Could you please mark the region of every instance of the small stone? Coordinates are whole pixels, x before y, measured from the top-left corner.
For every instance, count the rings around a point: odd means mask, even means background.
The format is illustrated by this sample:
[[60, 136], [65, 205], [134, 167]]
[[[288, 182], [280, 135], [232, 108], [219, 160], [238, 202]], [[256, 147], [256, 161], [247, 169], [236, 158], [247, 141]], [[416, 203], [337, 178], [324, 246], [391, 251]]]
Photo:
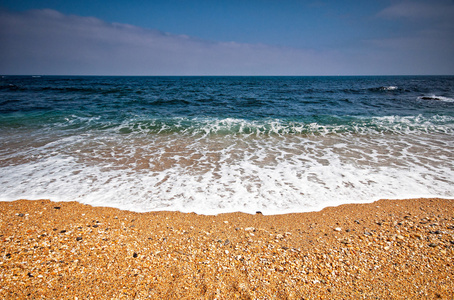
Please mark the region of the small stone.
[[416, 233], [416, 234], [413, 235], [414, 237], [418, 239], [422, 239], [422, 236], [421, 235]]
[[339, 232], [343, 230], [339, 227], [335, 227], [337, 228], [334, 228], [334, 232], [335, 231]]
[[62, 207], [57, 206], [55, 206], [54, 209], [58, 210]]
[[133, 254], [133, 258], [137, 258], [138, 256], [138, 255], [135, 251]]
[[430, 242], [429, 247], [433, 247], [433, 248], [438, 246], [439, 245], [435, 243], [431, 243]]
[[61, 230], [60, 233], [66, 233], [66, 230]]
[[352, 242], [348, 239], [344, 239], [340, 241], [342, 242], [341, 243], [346, 245], [351, 243]]
[[247, 231], [255, 231], [255, 228], [253, 227], [248, 227], [243, 230]]
[[230, 244], [230, 242], [227, 238], [224, 243], [225, 246], [229, 244]]
[[400, 240], [403, 240], [405, 238], [401, 235], [397, 235], [396, 238]]
[[16, 214], [20, 217], [23, 217], [25, 215], [22, 213]]
[[80, 241], [84, 238], [81, 237], [76, 237], [76, 241]]
[[262, 212], [260, 211], [256, 211], [256, 214], [262, 214]]

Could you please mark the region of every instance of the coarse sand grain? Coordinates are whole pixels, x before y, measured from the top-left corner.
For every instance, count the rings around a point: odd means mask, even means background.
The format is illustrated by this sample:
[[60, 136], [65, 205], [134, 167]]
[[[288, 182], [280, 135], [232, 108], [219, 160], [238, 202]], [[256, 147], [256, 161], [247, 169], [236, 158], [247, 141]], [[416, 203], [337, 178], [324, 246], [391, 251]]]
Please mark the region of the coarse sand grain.
[[454, 299], [454, 201], [443, 199], [408, 199], [404, 200], [382, 200], [367, 204], [352, 204], [326, 208], [317, 212], [266, 216], [259, 213], [255, 214], [233, 213], [210, 216], [176, 212], [160, 212], [138, 213], [111, 208], [90, 206], [74, 202], [53, 202], [46, 200], [0, 202], [0, 299], [409, 299]]

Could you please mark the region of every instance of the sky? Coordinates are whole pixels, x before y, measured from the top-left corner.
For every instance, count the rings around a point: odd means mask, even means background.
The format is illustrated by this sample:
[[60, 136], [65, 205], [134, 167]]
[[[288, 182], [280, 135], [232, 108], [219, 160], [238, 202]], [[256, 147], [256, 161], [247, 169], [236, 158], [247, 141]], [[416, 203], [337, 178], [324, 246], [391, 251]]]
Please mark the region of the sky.
[[7, 75], [454, 75], [454, 0], [223, 0], [108, 0], [85, 0], [71, 1], [49, 0], [0, 0], [0, 74]]

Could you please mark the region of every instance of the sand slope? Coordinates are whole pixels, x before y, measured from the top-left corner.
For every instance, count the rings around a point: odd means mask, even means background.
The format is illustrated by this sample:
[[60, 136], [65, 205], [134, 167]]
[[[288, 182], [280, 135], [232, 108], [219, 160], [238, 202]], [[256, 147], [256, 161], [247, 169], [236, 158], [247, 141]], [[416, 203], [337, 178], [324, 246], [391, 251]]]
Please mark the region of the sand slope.
[[110, 208], [92, 207], [74, 202], [56, 203], [47, 200], [0, 202], [0, 299], [9, 299], [171, 299], [364, 299], [379, 298], [383, 299], [434, 298], [450, 299], [454, 298], [454, 201], [439, 199], [412, 199], [408, 200], [383, 200], [369, 204], [347, 205], [325, 209], [319, 212], [270, 216], [237, 213], [208, 216], [175, 212], [137, 213]]

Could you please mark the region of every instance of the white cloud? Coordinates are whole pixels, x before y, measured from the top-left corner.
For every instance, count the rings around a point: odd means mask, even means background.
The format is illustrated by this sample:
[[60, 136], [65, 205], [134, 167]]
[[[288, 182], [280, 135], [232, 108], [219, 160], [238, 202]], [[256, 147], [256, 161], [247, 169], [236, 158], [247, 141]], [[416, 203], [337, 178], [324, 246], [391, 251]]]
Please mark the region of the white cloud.
[[[391, 35], [379, 38], [371, 38], [365, 42], [365, 47], [370, 49], [371, 55], [384, 64], [394, 64], [399, 66], [410, 74], [454, 74], [454, 21], [454, 2], [447, 0], [399, 0], [377, 13], [376, 17], [385, 22], [393, 22], [395, 30]], [[436, 70], [429, 73], [428, 70]]]
[[[314, 75], [397, 74], [428, 74], [451, 73], [454, 68], [452, 51], [442, 50], [433, 51], [433, 47], [424, 42], [438, 43], [445, 38], [446, 32], [435, 32], [429, 40], [423, 35], [416, 37], [417, 42], [409, 43], [402, 39], [398, 40], [386, 39], [366, 41], [361, 47], [339, 50], [335, 49], [322, 51], [271, 46], [267, 45], [208, 41], [182, 35], [175, 35], [125, 24], [108, 23], [96, 18], [62, 14], [56, 11], [47, 9], [18, 13], [0, 10], [0, 74], [111, 75]], [[440, 46], [452, 45], [453, 38]], [[421, 60], [425, 62], [415, 68]]]
[[324, 67], [320, 65], [319, 61], [327, 61], [331, 60], [322, 54], [309, 51], [252, 44], [242, 44], [231, 42], [211, 42], [180, 35], [174, 35], [124, 24], [110, 23], [91, 17], [69, 16], [47, 9], [20, 13], [0, 12], [0, 41], [2, 45], [0, 49], [0, 72], [11, 74], [33, 73], [66, 74], [168, 75], [267, 74], [327, 74], [339, 68], [337, 61], [331, 61]]
[[454, 12], [454, 3], [448, 0], [414, 1], [404, 0], [406, 1], [400, 1], [393, 4], [378, 13], [378, 16], [382, 17], [395, 18], [425, 19], [432, 18], [440, 20], [438, 21], [447, 20], [452, 20]]

